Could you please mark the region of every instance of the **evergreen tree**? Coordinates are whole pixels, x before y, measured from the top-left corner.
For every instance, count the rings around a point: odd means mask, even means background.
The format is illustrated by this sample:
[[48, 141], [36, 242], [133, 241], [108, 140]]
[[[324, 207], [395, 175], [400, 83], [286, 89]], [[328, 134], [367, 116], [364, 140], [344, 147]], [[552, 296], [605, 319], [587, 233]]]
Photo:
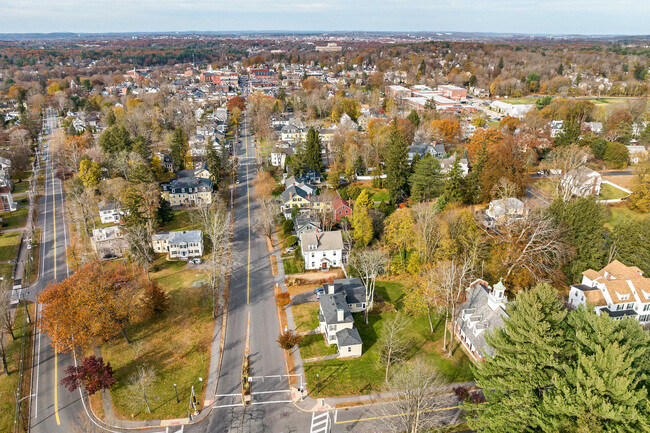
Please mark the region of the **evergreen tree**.
[[125, 151], [130, 151], [132, 144], [129, 133], [123, 125], [113, 125], [105, 130], [100, 137], [99, 144], [103, 151], [110, 154]]
[[170, 155], [174, 171], [181, 169], [185, 166], [185, 161], [188, 145], [186, 137], [183, 131], [179, 126], [174, 131], [171, 137], [170, 146]]
[[362, 156], [360, 155], [359, 154], [355, 160], [353, 167], [354, 171], [357, 176], [361, 176], [365, 175], [366, 171], [366, 166]]
[[408, 146], [406, 140], [397, 127], [397, 122], [393, 122], [393, 127], [390, 133], [386, 150], [385, 160], [387, 177], [386, 184], [390, 197], [391, 203], [395, 204], [405, 199], [408, 195], [408, 186], [409, 166], [407, 160]]
[[503, 69], [504, 65], [504, 61], [503, 57], [500, 57], [497, 67], [500, 69]]
[[650, 432], [650, 405], [648, 401], [648, 370], [650, 366], [649, 351], [650, 338], [635, 320], [614, 321], [605, 314], [598, 315], [590, 309], [582, 307], [569, 315], [567, 320], [569, 328], [567, 350], [571, 355], [571, 359], [558, 375], [553, 376], [552, 385], [544, 394], [541, 412], [543, 416], [542, 432]]
[[465, 198], [465, 202], [468, 204], [474, 204], [479, 203], [481, 194], [480, 181], [483, 168], [488, 158], [487, 146], [484, 144], [479, 148], [474, 161], [465, 180], [464, 178], [466, 191]]
[[440, 196], [443, 190], [444, 186], [443, 178], [439, 162], [431, 154], [426, 154], [424, 158], [419, 161], [415, 166], [414, 172], [411, 176], [409, 180], [411, 188], [411, 199], [415, 201], [428, 201]]
[[418, 111], [412, 110], [409, 114], [406, 119], [412, 124], [414, 128], [416, 128], [420, 125], [421, 121], [420, 117], [417, 112]]
[[305, 162], [308, 168], [322, 173], [324, 167], [322, 160], [322, 143], [318, 132], [312, 127], [310, 127], [307, 136], [305, 151]]
[[144, 163], [139, 163], [131, 167], [130, 174], [130, 182], [135, 183], [150, 183], [154, 181], [154, 176], [150, 167], [150, 166]]
[[114, 111], [111, 109], [108, 114], [106, 120], [109, 127], [115, 124], [116, 122], [116, 117]]
[[647, 216], [642, 219], [633, 219], [627, 220], [619, 224], [614, 227], [610, 237], [615, 257], [624, 263], [629, 266], [636, 266], [642, 270], [646, 275], [650, 274], [650, 243], [650, 216]]
[[456, 157], [454, 162], [450, 168], [447, 179], [445, 183], [443, 196], [446, 203], [457, 202], [461, 202], [465, 194], [465, 180], [462, 175], [462, 169], [460, 165], [460, 158]]
[[549, 209], [556, 221], [568, 230], [568, 238], [576, 249], [576, 254], [574, 258], [565, 268], [565, 272], [572, 281], [579, 281], [584, 270], [589, 269], [600, 269], [606, 264], [607, 258], [606, 238], [607, 232], [604, 226], [607, 219], [606, 210], [604, 206], [596, 202], [594, 196], [576, 199], [565, 203], [561, 200], [556, 200]]
[[559, 146], [566, 146], [577, 143], [580, 136], [581, 131], [579, 122], [569, 121], [565, 121], [561, 129], [560, 133], [556, 136], [555, 140], [555, 144]]
[[561, 76], [564, 74], [564, 68], [563, 63], [560, 63], [560, 64], [557, 70], [557, 74]]
[[519, 292], [516, 301], [507, 306], [508, 317], [504, 319], [504, 326], [486, 335], [486, 341], [494, 350], [494, 356], [487, 356], [485, 362], [474, 371], [478, 386], [484, 389], [487, 404], [466, 404], [468, 425], [472, 428], [486, 433], [519, 432], [533, 432], [542, 431], [543, 420], [540, 413], [543, 392], [552, 382], [552, 378], [561, 372], [565, 355], [567, 333], [565, 319], [567, 313], [554, 288], [542, 283], [533, 289]]
[[152, 155], [151, 151], [150, 146], [146, 138], [140, 135], [138, 135], [133, 141], [132, 147], [132, 151], [138, 153], [144, 159], [147, 161], [151, 161]]
[[356, 199], [355, 202], [355, 207], [360, 206], [369, 209], [374, 207], [374, 202], [372, 198], [367, 189], [363, 189]]
[[214, 146], [208, 146], [206, 153], [206, 162], [207, 168], [210, 174], [210, 177], [213, 183], [213, 187], [217, 189], [221, 181], [222, 171], [222, 161], [220, 156]]

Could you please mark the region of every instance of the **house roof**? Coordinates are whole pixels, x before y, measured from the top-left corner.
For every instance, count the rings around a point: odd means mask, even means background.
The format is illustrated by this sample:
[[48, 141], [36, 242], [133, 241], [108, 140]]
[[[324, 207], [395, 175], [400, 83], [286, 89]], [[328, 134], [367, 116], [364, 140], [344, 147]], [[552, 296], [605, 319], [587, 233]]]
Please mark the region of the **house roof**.
[[499, 305], [493, 310], [488, 302], [489, 298], [488, 286], [481, 281], [474, 285], [472, 289], [467, 296], [467, 301], [459, 307], [459, 313], [465, 310], [474, 310], [472, 317], [477, 316], [480, 320], [476, 327], [483, 330], [477, 335], [474, 334], [474, 328], [472, 328], [462, 319], [462, 314], [457, 314], [456, 319], [457, 324], [467, 337], [482, 354], [494, 355], [494, 351], [485, 341], [485, 333], [503, 326], [504, 320], [508, 315], [503, 307]]
[[109, 210], [119, 209], [119, 203], [115, 202], [110, 202], [106, 203], [102, 201], [98, 204], [98, 208], [100, 212], [103, 211], [111, 211]]
[[635, 279], [641, 277], [643, 273], [638, 267], [634, 266], [627, 266], [616, 259], [603, 268], [603, 271], [607, 272], [613, 276], [617, 279]]
[[[343, 250], [343, 243], [342, 236], [340, 231], [330, 231], [328, 232], [308, 232], [300, 234], [300, 242], [303, 253], [307, 253], [309, 251], [320, 251]], [[309, 246], [316, 246], [313, 248], [309, 248]]]
[[354, 328], [346, 328], [341, 330], [336, 333], [338, 345], [338, 347], [342, 347], [351, 346], [362, 344], [362, 340], [359, 333], [357, 329], [353, 327]]
[[203, 189], [212, 190], [212, 181], [209, 179], [197, 177], [180, 177], [170, 182], [169, 187], [174, 193], [174, 190], [184, 188], [192, 188], [199, 187]]
[[176, 231], [157, 233], [152, 236], [152, 240], [155, 241], [167, 240], [170, 243], [187, 243], [191, 242], [200, 243], [202, 242], [202, 232], [199, 230], [193, 230], [189, 231]]
[[[341, 293], [337, 293], [333, 294], [327, 294], [321, 295], [319, 299], [320, 307], [324, 321], [326, 325], [344, 323], [353, 323], [353, 318], [343, 294]], [[343, 320], [339, 322], [337, 311], [342, 309], [343, 313]]]
[[586, 301], [593, 305], [597, 307], [608, 305], [600, 289], [596, 287], [593, 287], [581, 284], [572, 285], [572, 287], [582, 291], [585, 297]]
[[345, 278], [341, 279], [336, 279], [331, 283], [327, 283], [322, 286], [325, 293], [328, 293], [328, 285], [334, 285], [334, 293], [340, 293], [344, 295], [348, 304], [365, 303], [366, 301], [366, 290], [360, 278]]
[[313, 226], [320, 229], [320, 219], [315, 215], [311, 213], [301, 213], [294, 218], [294, 229], [299, 232], [303, 228], [309, 225]]
[[300, 197], [307, 200], [309, 195], [307, 191], [301, 188], [294, 184], [285, 189], [281, 194], [281, 198], [283, 202], [286, 202], [293, 199], [295, 197]]

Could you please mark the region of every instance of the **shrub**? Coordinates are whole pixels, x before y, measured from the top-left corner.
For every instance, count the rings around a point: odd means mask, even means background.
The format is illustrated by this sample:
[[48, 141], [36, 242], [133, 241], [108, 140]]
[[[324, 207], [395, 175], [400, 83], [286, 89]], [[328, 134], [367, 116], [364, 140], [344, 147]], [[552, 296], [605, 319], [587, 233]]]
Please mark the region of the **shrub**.
[[290, 247], [296, 244], [297, 242], [297, 237], [292, 235], [287, 237], [286, 242], [287, 247]]
[[276, 305], [279, 307], [284, 307], [290, 304], [291, 303], [290, 294], [287, 292], [281, 292], [277, 294], [276, 295]]
[[280, 334], [277, 340], [276, 340], [281, 347], [286, 350], [289, 350], [295, 346], [295, 345], [299, 344], [302, 339], [302, 337], [298, 335], [292, 330], [289, 330]]
[[144, 293], [144, 307], [151, 313], [159, 313], [163, 312], [168, 309], [169, 303], [169, 298], [165, 291], [162, 290], [155, 280], [146, 286]]
[[469, 394], [469, 398], [470, 402], [474, 404], [479, 404], [484, 403], [487, 401], [486, 400], [482, 392], [483, 391], [475, 391]]
[[467, 399], [469, 394], [467, 389], [466, 388], [461, 386], [462, 387], [457, 387], [453, 388], [453, 391], [457, 398], [459, 402], [463, 402]]
[[293, 220], [289, 219], [288, 219], [283, 222], [282, 227], [283, 233], [286, 237], [290, 235], [294, 228], [294, 224]]

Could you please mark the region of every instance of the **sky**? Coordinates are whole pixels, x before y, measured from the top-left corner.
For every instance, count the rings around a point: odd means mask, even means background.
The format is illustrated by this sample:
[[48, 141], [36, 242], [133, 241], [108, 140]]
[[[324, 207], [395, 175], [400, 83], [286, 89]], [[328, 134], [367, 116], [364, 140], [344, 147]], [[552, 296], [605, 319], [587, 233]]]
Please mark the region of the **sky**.
[[650, 35], [650, 0], [345, 0], [85, 0], [0, 0], [0, 33], [34, 33], [67, 32], [90, 33], [117, 32], [226, 31], [296, 30], [303, 31], [441, 31], [552, 34], [605, 34]]

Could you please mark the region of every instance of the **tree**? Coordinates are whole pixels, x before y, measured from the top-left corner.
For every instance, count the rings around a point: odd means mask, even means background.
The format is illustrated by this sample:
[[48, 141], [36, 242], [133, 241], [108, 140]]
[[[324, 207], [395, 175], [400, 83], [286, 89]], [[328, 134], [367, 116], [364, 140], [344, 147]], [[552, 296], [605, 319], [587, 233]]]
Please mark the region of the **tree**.
[[210, 178], [217, 189], [221, 181], [223, 174], [223, 162], [221, 158], [214, 146], [207, 146], [206, 153], [206, 162], [207, 168], [210, 174]]
[[456, 141], [460, 136], [461, 130], [460, 124], [457, 120], [451, 119], [440, 119], [431, 121], [431, 126], [434, 132], [434, 137], [437, 139], [442, 140], [448, 143], [452, 143]]
[[153, 368], [143, 365], [139, 365], [134, 373], [129, 376], [127, 388], [128, 399], [130, 407], [134, 410], [139, 410], [144, 406], [149, 414], [151, 413], [151, 409], [149, 405], [149, 399], [152, 397], [151, 392], [157, 379], [156, 374]]
[[557, 174], [549, 178], [554, 186], [555, 196], [565, 202], [569, 200], [573, 195], [576, 187], [586, 180], [579, 175], [578, 168], [582, 167], [587, 161], [589, 157], [588, 152], [576, 145], [571, 145], [565, 147], [555, 148], [543, 161], [541, 165], [548, 172]]
[[263, 170], [259, 170], [253, 182], [254, 190], [256, 199], [271, 199], [273, 190], [275, 189], [276, 183], [275, 181], [269, 172]]
[[119, 263], [107, 263], [96, 261], [84, 265], [60, 283], [51, 284], [39, 295], [39, 303], [43, 304], [42, 315], [42, 328], [50, 337], [56, 350], [60, 352], [67, 352], [76, 347], [89, 348], [113, 337], [120, 331], [128, 344], [129, 340], [125, 328], [131, 320], [136, 317], [139, 307], [136, 301], [146, 283], [143, 279], [141, 271], [129, 268]]
[[167, 310], [169, 306], [169, 297], [165, 291], [160, 287], [156, 281], [151, 282], [153, 283], [146, 285], [143, 296], [143, 307], [151, 313], [149, 314], [156, 314], [161, 313]]
[[355, 201], [355, 207], [359, 206], [364, 208], [366, 209], [370, 209], [374, 207], [374, 202], [371, 195], [370, 194], [367, 189], [363, 189], [359, 195], [357, 197]]
[[238, 108], [240, 111], [244, 111], [246, 108], [246, 100], [244, 97], [240, 96], [236, 96], [231, 98], [226, 102], [226, 106], [230, 112], [234, 110], [234, 108]]
[[420, 121], [421, 121], [420, 117], [417, 112], [418, 111], [412, 110], [411, 111], [407, 117], [407, 120], [416, 128], [420, 125]]
[[645, 157], [644, 159], [634, 166], [634, 181], [632, 189], [632, 193], [630, 197], [631, 207], [646, 213], [650, 212], [650, 157]]
[[352, 225], [354, 229], [353, 236], [355, 240], [355, 248], [364, 248], [371, 242], [374, 236], [373, 224], [367, 208], [355, 205], [352, 217]]
[[148, 279], [149, 275], [150, 266], [154, 259], [154, 252], [151, 243], [151, 235], [144, 225], [135, 225], [128, 227], [125, 231], [125, 236], [129, 249], [130, 256], [134, 263], [146, 271]]
[[648, 248], [650, 240], [650, 217], [646, 216], [641, 219], [633, 219], [625, 220], [614, 227], [609, 237], [611, 245], [609, 259], [616, 258], [629, 266], [636, 266], [643, 271], [645, 275], [650, 274], [650, 248]]
[[357, 250], [352, 254], [349, 260], [349, 265], [356, 270], [360, 277], [365, 289], [365, 293], [366, 305], [364, 311], [364, 322], [368, 324], [368, 312], [371, 311], [374, 303], [374, 298], [376, 278], [384, 271], [388, 263], [388, 259], [386, 255], [382, 250], [376, 249]]
[[607, 210], [592, 197], [574, 199], [566, 203], [556, 200], [549, 209], [558, 224], [566, 228], [568, 237], [575, 248], [576, 254], [564, 271], [573, 281], [579, 281], [584, 270], [589, 269], [601, 269], [607, 262], [606, 236], [607, 232], [604, 226], [607, 220]]
[[392, 364], [399, 361], [406, 353], [409, 347], [409, 342], [405, 333], [408, 326], [408, 321], [398, 313], [384, 322], [381, 332], [377, 341], [379, 349], [380, 360], [385, 366], [385, 382], [389, 383], [389, 369]]
[[186, 159], [189, 149], [189, 145], [185, 134], [181, 128], [177, 127], [174, 131], [169, 140], [170, 154], [174, 171], [184, 168], [190, 169], [193, 167], [186, 167]]
[[460, 164], [460, 158], [456, 156], [447, 174], [447, 180], [444, 187], [443, 197], [446, 203], [456, 202], [462, 202], [463, 198], [465, 195], [465, 181]]
[[438, 224], [438, 217], [439, 209], [432, 203], [419, 203], [414, 205], [412, 209], [415, 217], [415, 236], [420, 260], [426, 263], [433, 261], [435, 252], [441, 239], [441, 235]]
[[0, 355], [2, 362], [2, 364], [5, 375], [9, 375], [9, 372], [7, 362], [7, 353], [4, 338], [6, 334], [10, 334], [13, 340], [15, 338], [13, 332], [13, 317], [11, 305], [11, 288], [8, 280], [4, 280], [0, 282]]
[[320, 137], [318, 132], [312, 127], [308, 130], [305, 151], [305, 161], [308, 168], [320, 172], [324, 171], [324, 166], [322, 160], [322, 146]]
[[531, 290], [519, 292], [516, 301], [508, 305], [503, 326], [486, 335], [486, 341], [494, 352], [494, 356], [487, 356], [480, 368], [475, 369], [476, 383], [483, 389], [487, 404], [465, 404], [468, 424], [472, 429], [478, 429], [487, 433], [542, 431], [538, 414], [543, 392], [550, 384], [553, 376], [562, 372], [562, 359], [565, 355], [567, 332], [564, 320], [567, 314], [555, 289], [542, 283]]
[[387, 219], [385, 225], [384, 234], [386, 241], [389, 246], [398, 250], [401, 262], [403, 262], [406, 254], [406, 250], [411, 247], [415, 240], [414, 235], [414, 220], [412, 210], [408, 208], [401, 208], [392, 213]]
[[544, 96], [544, 97], [536, 99], [535, 102], [536, 108], [541, 111], [543, 109], [547, 106], [553, 101], [553, 97], [551, 96]]
[[498, 129], [490, 127], [486, 129], [476, 131], [471, 137], [466, 149], [471, 160], [474, 161], [476, 156], [480, 149], [484, 147], [488, 151], [496, 144], [502, 141], [504, 138], [503, 134]]
[[563, 123], [561, 130], [555, 139], [555, 144], [558, 146], [566, 146], [578, 143], [581, 131], [580, 123], [576, 121], [568, 121], [568, 120]]
[[623, 144], [618, 142], [609, 142], [607, 146], [604, 154], [603, 159], [611, 164], [612, 168], [618, 168], [616, 169], [624, 168], [627, 164], [629, 156], [629, 151], [627, 147]]
[[260, 208], [260, 212], [258, 215], [258, 220], [256, 226], [257, 231], [261, 234], [267, 237], [270, 242], [272, 238], [275, 227], [275, 216], [277, 211], [277, 207], [272, 199], [268, 198], [256, 198]]
[[105, 363], [102, 357], [97, 358], [96, 356], [93, 355], [83, 358], [81, 365], [76, 366], [71, 365], [66, 368], [64, 373], [65, 375], [61, 383], [70, 393], [78, 388], [83, 387], [86, 392], [91, 395], [101, 390], [108, 390], [116, 381], [113, 375], [113, 371], [109, 362]]
[[516, 186], [515, 195], [518, 196], [524, 193], [526, 182], [526, 169], [524, 157], [520, 150], [514, 137], [508, 136], [506, 139], [494, 145], [489, 148], [487, 158], [481, 170], [481, 174], [479, 180], [480, 188], [480, 192], [479, 196], [481, 201], [488, 201], [493, 198], [493, 194], [494, 188], [500, 180], [505, 178], [512, 184]]
[[101, 175], [101, 168], [100, 164], [93, 161], [89, 159], [85, 159], [81, 161], [78, 174], [83, 183], [86, 188], [90, 188], [94, 189], [99, 183]]
[[147, 139], [143, 135], [138, 135], [133, 141], [132, 147], [132, 151], [136, 153], [142, 157], [144, 161], [150, 162], [152, 158], [151, 150], [150, 145]]
[[409, 179], [411, 190], [411, 199], [418, 202], [425, 201], [429, 201], [441, 195], [444, 187], [443, 177], [439, 162], [431, 154], [426, 154], [417, 164], [413, 173]]
[[395, 123], [390, 133], [387, 145], [385, 158], [386, 164], [386, 174], [387, 172], [386, 184], [390, 197], [391, 203], [395, 204], [400, 202], [408, 196], [408, 180], [409, 170], [407, 160], [408, 146], [404, 137], [397, 128], [397, 124]]
[[285, 332], [281, 333], [278, 337], [277, 341], [281, 348], [285, 350], [291, 350], [295, 345], [299, 344], [302, 339], [302, 337], [296, 334], [293, 330], [290, 329]]
[[122, 125], [114, 125], [107, 128], [100, 137], [99, 144], [103, 151], [110, 154], [125, 151], [130, 151], [132, 144], [129, 134], [125, 127]]
[[420, 358], [408, 363], [393, 376], [384, 389], [396, 398], [385, 404], [377, 406], [377, 420], [379, 431], [399, 433], [405, 432], [414, 433], [428, 431], [437, 425], [440, 419], [440, 413], [436, 409], [441, 407], [442, 401], [439, 397], [443, 391], [442, 387], [445, 382], [440, 373], [429, 363]]

